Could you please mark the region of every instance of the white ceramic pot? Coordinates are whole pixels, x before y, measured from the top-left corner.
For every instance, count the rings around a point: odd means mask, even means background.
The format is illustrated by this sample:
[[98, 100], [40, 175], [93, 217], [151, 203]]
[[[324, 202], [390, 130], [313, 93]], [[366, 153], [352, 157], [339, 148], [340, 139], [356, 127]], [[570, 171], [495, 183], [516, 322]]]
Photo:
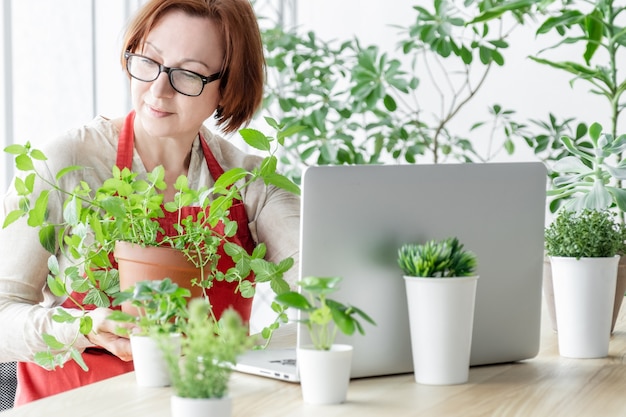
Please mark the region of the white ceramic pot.
[[607, 356], [609, 347], [619, 256], [607, 258], [579, 258], [551, 257], [552, 277], [554, 293], [559, 352], [561, 356], [575, 358], [598, 358]]
[[172, 395], [171, 400], [171, 417], [231, 417], [232, 400], [228, 397], [202, 399], [192, 398], [186, 398]]
[[416, 382], [421, 384], [438, 385], [461, 384], [468, 381], [475, 300], [478, 276], [451, 278], [426, 278], [405, 276], [414, 369]]
[[345, 402], [349, 385], [353, 347], [349, 345], [334, 344], [328, 351], [314, 349], [311, 345], [297, 348], [297, 360], [303, 401], [310, 404], [337, 404]]
[[[137, 384], [142, 387], [162, 387], [171, 385], [170, 374], [161, 348], [158, 341], [148, 336], [131, 335], [130, 340], [133, 357], [134, 367]], [[169, 340], [174, 346], [173, 348], [176, 352], [180, 352], [181, 338], [180, 334], [172, 334]]]

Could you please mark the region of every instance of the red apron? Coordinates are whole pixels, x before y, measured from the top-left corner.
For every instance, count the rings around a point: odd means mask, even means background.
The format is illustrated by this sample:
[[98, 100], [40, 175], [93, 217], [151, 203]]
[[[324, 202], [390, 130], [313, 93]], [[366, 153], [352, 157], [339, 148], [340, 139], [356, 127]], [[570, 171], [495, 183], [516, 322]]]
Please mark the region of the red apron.
[[[18, 385], [15, 402], [16, 406], [128, 372], [133, 371], [133, 362], [124, 362], [104, 349], [96, 348], [88, 348], [82, 355], [89, 369], [88, 373], [84, 371], [73, 361], [69, 361], [61, 368], [49, 371], [33, 363], [25, 362], [18, 363], [17, 373]], [[224, 310], [231, 306], [236, 309], [245, 321], [249, 321], [253, 299], [246, 299], [235, 293], [236, 283], [214, 282], [211, 289], [207, 290], [216, 316], [219, 317]], [[125, 167], [132, 169], [134, 146], [133, 122], [135, 113], [131, 112], [126, 118], [119, 139], [116, 164], [120, 169]], [[228, 218], [238, 223], [237, 235], [230, 240], [252, 253], [255, 245], [248, 227], [248, 219], [242, 201], [234, 201]], [[211, 176], [216, 180], [224, 171], [215, 158], [203, 137], [200, 135], [202, 148]], [[170, 213], [164, 210], [165, 217], [158, 220], [167, 235], [177, 233], [172, 226], [177, 220], [177, 213]], [[218, 270], [225, 272], [234, 265], [232, 259], [224, 253], [223, 246], [219, 248]], [[196, 214], [200, 207], [185, 207], [182, 215]], [[64, 307], [73, 308], [72, 303], [63, 303]], [[92, 310], [95, 306], [84, 306]]]

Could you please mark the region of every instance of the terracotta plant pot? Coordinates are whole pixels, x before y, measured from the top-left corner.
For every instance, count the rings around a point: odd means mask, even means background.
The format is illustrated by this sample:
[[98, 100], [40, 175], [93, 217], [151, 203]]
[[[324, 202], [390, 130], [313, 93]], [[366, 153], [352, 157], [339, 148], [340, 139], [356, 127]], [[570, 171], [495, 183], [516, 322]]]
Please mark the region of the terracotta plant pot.
[[[557, 327], [555, 309], [553, 284], [552, 279], [552, 271], [549, 257], [544, 257], [543, 280], [543, 291], [547, 309], [552, 328], [556, 333]], [[616, 288], [611, 327], [611, 333], [613, 333], [616, 321], [626, 293], [626, 256], [622, 256], [619, 261]]]
[[[190, 289], [193, 298], [202, 296], [203, 291], [201, 287], [192, 284], [193, 279], [200, 280], [200, 270], [189, 261], [181, 251], [166, 247], [144, 247], [126, 242], [118, 241], [115, 246], [114, 255], [118, 263], [118, 267], [120, 283], [120, 290], [124, 290], [135, 285], [138, 281], [159, 280], [169, 278], [180, 287]], [[129, 307], [122, 306], [124, 311], [131, 312]]]

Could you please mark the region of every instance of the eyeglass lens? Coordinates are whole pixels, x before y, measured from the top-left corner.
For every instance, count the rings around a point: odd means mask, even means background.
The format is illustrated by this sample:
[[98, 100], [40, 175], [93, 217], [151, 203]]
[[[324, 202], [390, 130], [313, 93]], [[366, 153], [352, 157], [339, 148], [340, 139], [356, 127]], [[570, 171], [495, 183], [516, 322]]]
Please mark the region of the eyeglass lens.
[[[196, 96], [202, 92], [204, 85], [202, 78], [198, 75], [189, 71], [181, 69], [170, 69], [168, 75], [172, 87], [177, 91], [185, 95]], [[149, 82], [156, 80], [162, 71], [160, 64], [146, 57], [138, 55], [128, 55], [127, 60], [127, 68], [130, 75], [140, 81]]]

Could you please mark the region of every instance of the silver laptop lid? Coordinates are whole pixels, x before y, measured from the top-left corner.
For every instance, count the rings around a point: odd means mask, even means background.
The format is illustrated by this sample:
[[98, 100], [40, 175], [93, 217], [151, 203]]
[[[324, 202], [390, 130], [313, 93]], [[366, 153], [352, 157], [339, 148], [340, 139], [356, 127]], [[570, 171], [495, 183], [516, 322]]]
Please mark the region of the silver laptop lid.
[[[401, 271], [396, 263], [397, 249], [401, 244], [455, 236], [478, 256], [480, 277], [477, 292], [471, 359], [472, 365], [508, 362], [535, 357], [539, 348], [546, 177], [545, 167], [540, 163], [491, 163], [485, 164], [325, 166], [309, 168], [304, 172], [302, 186], [301, 247], [301, 275], [338, 275], [344, 277], [341, 291], [334, 297], [363, 309], [375, 319], [377, 326], [366, 326], [366, 336], [338, 337], [337, 343], [351, 343], [354, 347], [352, 377], [359, 377], [413, 372], [405, 290]], [[308, 343], [306, 332], [298, 330], [298, 343]]]

